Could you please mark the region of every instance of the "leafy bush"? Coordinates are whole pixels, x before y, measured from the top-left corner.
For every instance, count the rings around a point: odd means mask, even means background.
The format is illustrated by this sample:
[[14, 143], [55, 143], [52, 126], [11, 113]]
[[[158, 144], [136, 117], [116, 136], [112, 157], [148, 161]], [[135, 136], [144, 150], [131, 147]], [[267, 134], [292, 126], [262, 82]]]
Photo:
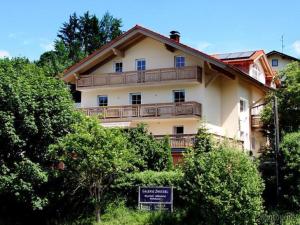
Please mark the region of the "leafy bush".
[[53, 158], [63, 162], [66, 167], [63, 173], [69, 174], [69, 181], [75, 184], [73, 188], [75, 194], [77, 190], [83, 189], [90, 193], [90, 197], [95, 209], [97, 220], [98, 222], [100, 219], [100, 212], [103, 205], [103, 196], [105, 196], [110, 186], [118, 177], [123, 176], [126, 172], [131, 172], [135, 169], [131, 162], [137, 157], [132, 149], [128, 148], [127, 141], [126, 139], [119, 129], [111, 129], [102, 127], [95, 118], [82, 117], [82, 120], [74, 125], [74, 132], [68, 134], [62, 138], [56, 144], [49, 146], [49, 151]]
[[135, 149], [141, 160], [139, 164], [137, 165], [141, 171], [146, 170], [151, 170], [158, 171], [167, 170], [171, 169], [173, 165], [172, 162], [171, 150], [168, 137], [161, 140], [157, 140], [149, 133], [144, 124], [140, 124], [135, 128], [131, 128], [126, 130], [125, 134], [129, 142], [131, 148]]
[[300, 132], [290, 133], [285, 135], [281, 143], [282, 158], [282, 162], [281, 171], [283, 177], [283, 181], [281, 183], [282, 189], [282, 193], [285, 200], [286, 206], [293, 210], [300, 210]]
[[255, 164], [243, 153], [234, 149], [223, 148], [225, 149], [216, 150], [198, 155], [192, 151], [186, 156], [183, 168], [183, 182], [181, 190], [187, 206], [194, 211], [200, 220], [205, 221], [205, 224], [254, 224], [262, 211], [262, 200], [261, 196], [263, 189], [263, 183]]
[[261, 225], [279, 225], [277, 224], [286, 225], [299, 225], [300, 223], [300, 214], [295, 214], [288, 212], [274, 211], [270, 211], [272, 212], [266, 212], [260, 216], [259, 223]]

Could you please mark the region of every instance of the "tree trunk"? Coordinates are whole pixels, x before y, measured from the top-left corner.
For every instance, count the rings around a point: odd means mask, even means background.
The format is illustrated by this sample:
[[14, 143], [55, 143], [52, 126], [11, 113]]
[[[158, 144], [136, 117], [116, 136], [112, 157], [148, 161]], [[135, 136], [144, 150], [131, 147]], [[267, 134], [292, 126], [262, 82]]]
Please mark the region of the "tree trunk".
[[100, 207], [98, 206], [97, 205], [95, 211], [96, 217], [96, 221], [97, 223], [101, 222], [100, 213]]

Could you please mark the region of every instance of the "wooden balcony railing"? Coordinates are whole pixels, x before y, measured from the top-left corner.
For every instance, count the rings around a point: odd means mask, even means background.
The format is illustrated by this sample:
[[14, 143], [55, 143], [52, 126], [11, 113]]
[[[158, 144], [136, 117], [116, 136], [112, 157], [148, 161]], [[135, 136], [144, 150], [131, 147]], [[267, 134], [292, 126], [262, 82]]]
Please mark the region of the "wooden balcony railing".
[[134, 71], [118, 73], [101, 74], [91, 75], [80, 75], [80, 77], [77, 81], [77, 87], [82, 87], [105, 86], [117, 86], [131, 84], [151, 83], [158, 82], [181, 81], [185, 80], [202, 82], [202, 71], [201, 67], [195, 66], [186, 66], [188, 67], [176, 68], [170, 68], [154, 69], [142, 71]]
[[263, 121], [262, 123], [260, 115], [252, 115], [251, 118], [251, 124], [252, 128], [262, 128], [263, 126]]
[[[168, 136], [170, 141], [170, 144], [171, 148], [186, 148], [191, 147], [194, 145], [195, 139], [196, 134], [183, 134], [181, 135], [155, 135], [153, 136], [157, 139], [162, 139], [166, 136]], [[222, 136], [216, 134], [212, 134], [213, 137], [216, 144], [219, 144], [225, 141], [231, 146], [234, 147], [242, 149], [243, 147], [243, 141], [239, 140], [235, 140], [235, 139]]]
[[88, 116], [97, 115], [103, 120], [118, 120], [122, 119], [129, 120], [136, 118], [158, 118], [169, 117], [192, 116], [196, 116], [201, 117], [201, 104], [197, 102], [181, 102], [179, 103], [167, 103], [147, 104], [135, 105], [113, 106], [99, 107], [83, 108], [79, 109], [88, 115]]
[[[179, 135], [168, 135], [170, 142], [171, 149], [172, 148], [185, 148], [192, 147], [194, 143], [195, 137], [196, 134], [183, 134]], [[164, 138], [167, 135], [155, 135], [154, 137], [159, 140]]]

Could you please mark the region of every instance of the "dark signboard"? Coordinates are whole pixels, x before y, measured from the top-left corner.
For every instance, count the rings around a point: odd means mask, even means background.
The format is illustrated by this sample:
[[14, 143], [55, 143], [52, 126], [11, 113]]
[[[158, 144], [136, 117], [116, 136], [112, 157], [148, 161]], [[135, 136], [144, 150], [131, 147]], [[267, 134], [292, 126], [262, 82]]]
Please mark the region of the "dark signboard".
[[139, 205], [140, 209], [151, 210], [161, 210], [172, 211], [173, 201], [173, 188], [171, 187], [139, 187]]

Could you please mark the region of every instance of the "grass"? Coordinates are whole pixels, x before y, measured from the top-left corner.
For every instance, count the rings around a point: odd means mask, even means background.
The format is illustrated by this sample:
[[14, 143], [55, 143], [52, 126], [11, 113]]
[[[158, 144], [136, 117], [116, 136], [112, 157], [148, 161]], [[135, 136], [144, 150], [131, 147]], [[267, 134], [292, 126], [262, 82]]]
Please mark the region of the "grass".
[[[106, 209], [105, 213], [101, 217], [102, 221], [99, 223], [95, 223], [95, 217], [93, 214], [91, 217], [85, 218], [83, 217], [77, 220], [70, 223], [66, 223], [65, 225], [130, 225], [173, 225], [194, 224], [198, 224], [198, 223], [195, 218], [186, 217], [185, 213], [180, 211], [175, 212], [171, 214], [170, 213], [154, 212], [138, 211], [140, 210], [130, 209], [125, 206], [124, 202], [121, 202], [117, 204], [112, 204]], [[259, 225], [300, 225], [300, 213], [294, 213], [279, 211], [270, 211], [263, 214], [258, 222]]]

